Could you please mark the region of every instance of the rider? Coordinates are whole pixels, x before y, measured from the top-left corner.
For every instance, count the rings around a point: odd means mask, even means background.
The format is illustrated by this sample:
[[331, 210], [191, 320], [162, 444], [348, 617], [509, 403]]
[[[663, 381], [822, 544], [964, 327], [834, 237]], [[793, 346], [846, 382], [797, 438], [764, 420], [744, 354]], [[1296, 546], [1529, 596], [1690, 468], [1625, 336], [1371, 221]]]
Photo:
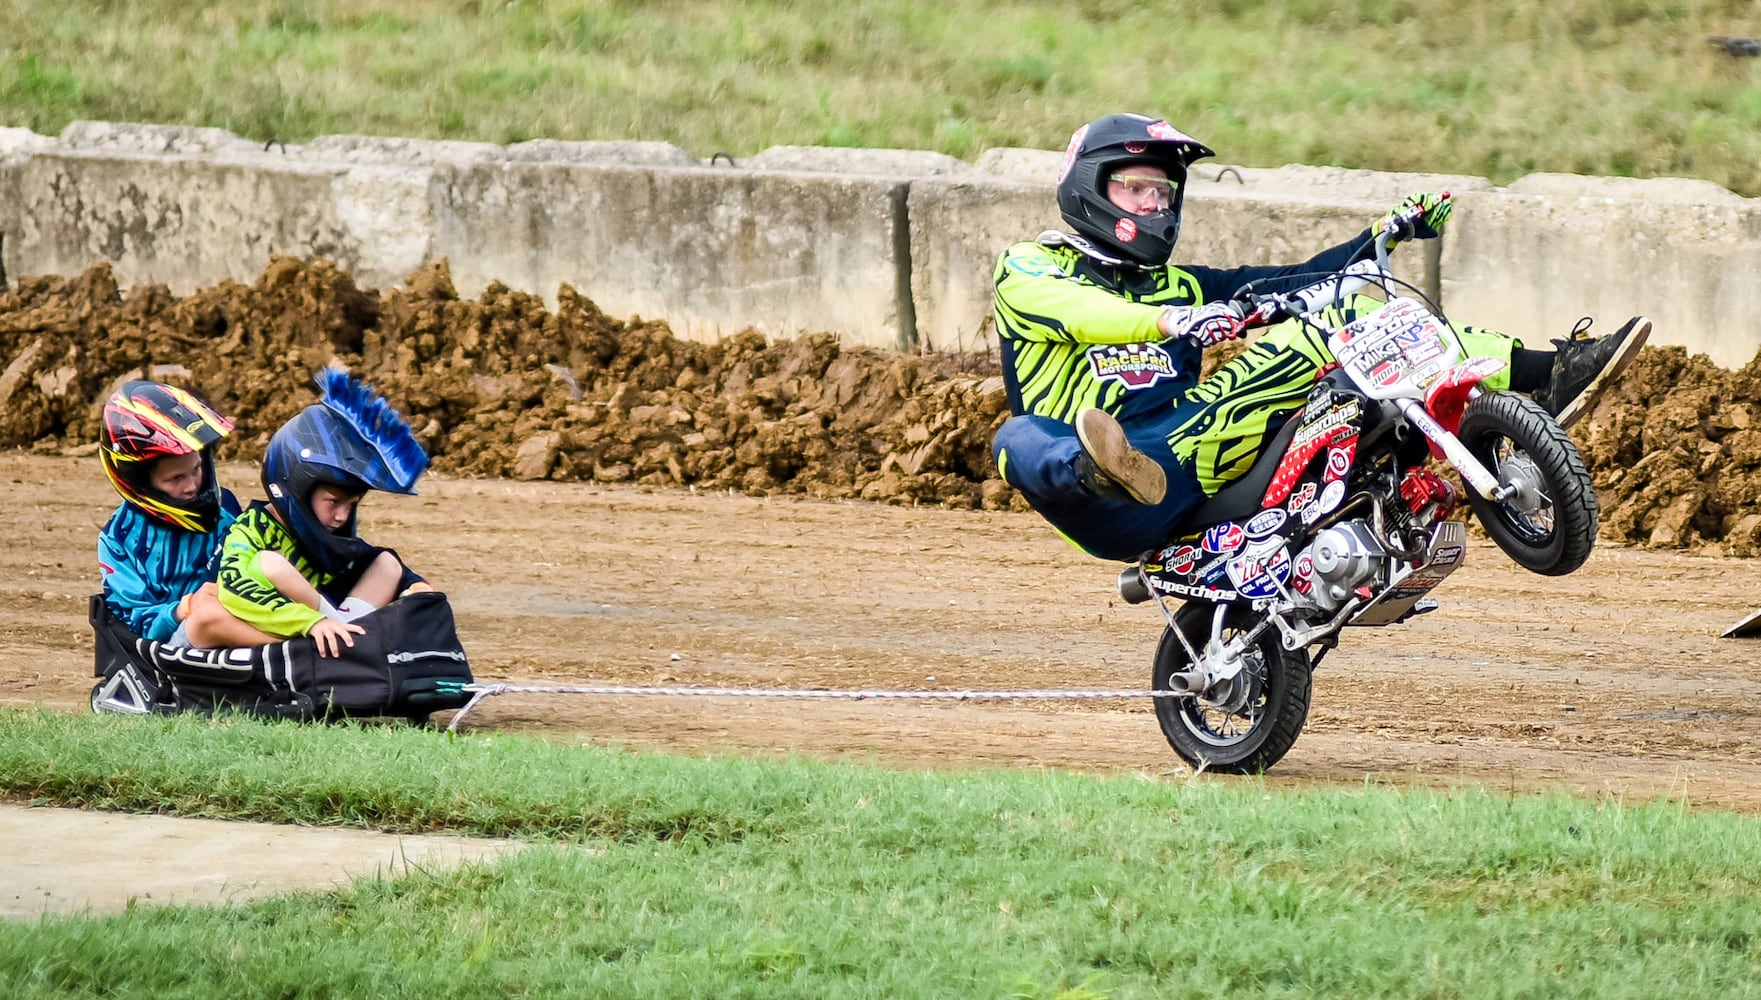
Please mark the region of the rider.
[[[1373, 254], [1373, 238], [1398, 220], [1412, 219], [1416, 238], [1436, 238], [1453, 205], [1437, 194], [1413, 194], [1364, 232], [1297, 265], [1222, 268], [1168, 263], [1179, 233], [1188, 165], [1214, 152], [1162, 120], [1135, 114], [1112, 114], [1078, 128], [1067, 147], [1057, 190], [1060, 213], [1074, 232], [1048, 231], [1004, 251], [995, 271], [995, 307], [1010, 416], [992, 446], [999, 473], [1069, 541], [1096, 557], [1129, 561], [1165, 542], [1193, 509], [1250, 468], [1269, 439], [1304, 402], [1320, 368], [1332, 360], [1319, 336], [1298, 322], [1276, 325], [1210, 378], [1199, 381], [1201, 349], [1241, 336], [1245, 314], [1232, 300], [1251, 283], [1262, 292], [1286, 291]], [[1485, 381], [1486, 387], [1529, 393], [1563, 425], [1576, 422], [1634, 357], [1650, 331], [1650, 322], [1636, 316], [1610, 337], [1556, 339], [1557, 351], [1534, 351], [1506, 335], [1456, 326], [1471, 353], [1504, 359], [1510, 366]]]
[[221, 609], [213, 582], [219, 545], [240, 507], [234, 495], [216, 482], [213, 447], [231, 433], [233, 424], [189, 391], [156, 381], [134, 380], [124, 383], [106, 400], [100, 432], [100, 464], [122, 501], [99, 532], [98, 551], [104, 600], [111, 613], [139, 637], [177, 645], [250, 646], [270, 640]]
[[257, 501], [240, 514], [225, 537], [219, 571], [220, 602], [230, 611], [275, 638], [312, 635], [322, 656], [336, 656], [366, 630], [354, 620], [408, 592], [430, 591], [434, 588], [404, 566], [394, 550], [371, 545], [357, 534], [357, 504], [370, 489], [411, 494], [429, 459], [400, 416], [370, 389], [333, 367], [319, 374], [324, 400], [305, 408], [273, 434], [263, 458], [262, 481], [269, 501]]

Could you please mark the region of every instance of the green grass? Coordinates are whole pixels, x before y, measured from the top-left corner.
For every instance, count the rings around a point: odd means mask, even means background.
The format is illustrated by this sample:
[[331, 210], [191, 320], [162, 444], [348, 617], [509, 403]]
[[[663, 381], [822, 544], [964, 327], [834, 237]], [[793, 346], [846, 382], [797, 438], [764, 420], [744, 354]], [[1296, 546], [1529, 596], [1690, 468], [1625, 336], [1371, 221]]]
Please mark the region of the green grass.
[[1165, 781], [1028, 772], [904, 773], [857, 765], [666, 757], [500, 736], [456, 738], [420, 730], [83, 717], [0, 710], [0, 795], [49, 803], [402, 830], [446, 829], [552, 841], [500, 861], [221, 908], [135, 908], [116, 916], [0, 925], [0, 984], [8, 996], [229, 997], [356, 996], [931, 997], [1655, 997], [1662, 991], [1724, 997], [1761, 995], [1761, 821], [1672, 805], [1389, 789], [1278, 791], [1252, 780]]
[[1110, 110], [1159, 112], [1217, 148], [1226, 162], [1271, 166], [1290, 162], [1476, 174], [1504, 183], [1531, 171], [1707, 178], [1749, 196], [1761, 195], [1761, 59], [1733, 59], [1707, 43], [1708, 34], [1761, 35], [1761, 15], [1750, 0], [1487, 0], [1466, 5], [1452, 0], [1221, 0], [901, 0], [810, 4], [795, 0], [318, 0], [109, 0], [76, 4], [0, 4], [0, 122], [52, 135], [77, 118], [226, 127], [250, 139], [296, 141], [331, 132], [510, 142], [534, 138], [666, 140], [702, 158], [721, 150], [739, 157], [776, 144], [920, 148], [969, 158], [992, 146], [1062, 147], [1074, 125]]

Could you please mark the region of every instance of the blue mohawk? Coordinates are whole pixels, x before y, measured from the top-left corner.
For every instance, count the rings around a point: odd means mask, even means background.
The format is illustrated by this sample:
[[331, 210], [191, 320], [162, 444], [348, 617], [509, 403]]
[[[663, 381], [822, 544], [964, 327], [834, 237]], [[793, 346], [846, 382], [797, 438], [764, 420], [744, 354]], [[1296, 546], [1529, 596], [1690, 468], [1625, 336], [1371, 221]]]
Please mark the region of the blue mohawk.
[[[428, 466], [429, 457], [399, 413], [370, 387], [354, 379], [340, 365], [331, 365], [317, 374], [315, 380], [322, 393], [322, 405], [337, 416], [379, 455], [396, 491], [409, 491]], [[387, 489], [388, 485], [374, 484], [376, 488]]]

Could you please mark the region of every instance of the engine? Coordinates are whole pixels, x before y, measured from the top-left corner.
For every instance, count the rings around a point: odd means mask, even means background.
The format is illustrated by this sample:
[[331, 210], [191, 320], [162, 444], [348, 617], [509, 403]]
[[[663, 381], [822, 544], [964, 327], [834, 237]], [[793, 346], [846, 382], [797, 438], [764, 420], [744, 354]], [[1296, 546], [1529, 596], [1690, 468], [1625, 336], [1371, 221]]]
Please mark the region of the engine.
[[1310, 599], [1325, 611], [1336, 609], [1348, 599], [1355, 589], [1372, 579], [1382, 570], [1388, 559], [1388, 553], [1363, 521], [1346, 521], [1318, 532], [1307, 551], [1312, 568]]

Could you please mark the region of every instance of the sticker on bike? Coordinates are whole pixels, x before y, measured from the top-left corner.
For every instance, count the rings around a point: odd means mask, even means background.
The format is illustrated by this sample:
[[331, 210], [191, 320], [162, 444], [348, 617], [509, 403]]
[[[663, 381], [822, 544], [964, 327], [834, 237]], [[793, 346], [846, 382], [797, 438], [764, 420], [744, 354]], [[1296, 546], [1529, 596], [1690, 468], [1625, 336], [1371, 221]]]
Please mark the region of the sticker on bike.
[[1213, 526], [1206, 530], [1201, 543], [1205, 551], [1223, 554], [1231, 554], [1240, 548], [1245, 538], [1243, 530], [1238, 524], [1226, 523]]
[[1288, 549], [1280, 538], [1249, 545], [1241, 554], [1228, 562], [1227, 569], [1228, 576], [1242, 596], [1253, 598], [1271, 597], [1277, 594], [1279, 587], [1289, 576], [1291, 563]]
[[1439, 377], [1462, 356], [1459, 341], [1446, 324], [1415, 299], [1399, 297], [1335, 333], [1332, 338], [1337, 360], [1359, 383], [1381, 398], [1414, 393]]
[[1286, 522], [1287, 516], [1283, 509], [1273, 508], [1260, 511], [1245, 523], [1244, 530], [1249, 540], [1263, 539], [1276, 533]]

